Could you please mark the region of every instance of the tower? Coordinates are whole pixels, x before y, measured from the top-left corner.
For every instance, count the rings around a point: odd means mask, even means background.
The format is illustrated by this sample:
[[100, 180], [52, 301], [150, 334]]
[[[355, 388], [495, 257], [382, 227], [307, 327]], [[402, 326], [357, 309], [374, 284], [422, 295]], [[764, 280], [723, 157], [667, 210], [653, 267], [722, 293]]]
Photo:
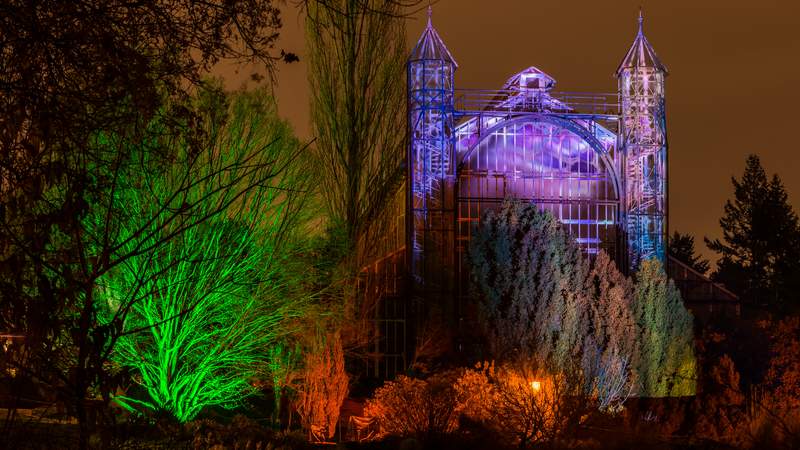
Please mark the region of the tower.
[[638, 22], [638, 32], [630, 49], [616, 71], [621, 105], [620, 135], [624, 158], [625, 189], [624, 196], [625, 232], [627, 236], [628, 256], [628, 267], [634, 271], [644, 259], [657, 258], [664, 264], [666, 257], [667, 219], [667, 147], [664, 82], [668, 73], [643, 33], [643, 18], [640, 10]]
[[446, 304], [453, 288], [454, 202], [453, 186], [455, 181], [454, 158], [454, 74], [457, 64], [432, 25], [430, 6], [427, 25], [407, 61], [408, 104], [408, 134], [409, 138], [407, 161], [408, 166], [407, 199], [408, 206], [406, 244], [408, 259], [407, 263], [412, 284], [412, 294], [414, 298], [427, 300], [438, 299]]

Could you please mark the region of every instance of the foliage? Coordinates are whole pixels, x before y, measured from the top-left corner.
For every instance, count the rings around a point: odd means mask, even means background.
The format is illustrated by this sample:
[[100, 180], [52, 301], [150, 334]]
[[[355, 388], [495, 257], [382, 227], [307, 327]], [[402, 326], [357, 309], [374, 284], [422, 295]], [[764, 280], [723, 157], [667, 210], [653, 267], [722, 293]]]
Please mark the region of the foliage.
[[684, 306], [679, 293], [673, 282], [668, 279], [659, 261], [654, 259], [643, 262], [636, 276], [636, 291], [633, 312], [639, 336], [639, 350], [634, 365], [639, 378], [639, 395], [652, 397], [693, 395], [695, 391], [695, 363], [693, 347], [693, 333], [692, 316]]
[[[85, 400], [90, 393], [107, 395], [118, 380], [107, 368], [109, 326], [97, 321], [97, 306], [92, 294], [99, 279], [125, 256], [111, 257], [117, 243], [106, 239], [93, 242], [84, 229], [87, 215], [106, 216], [109, 223], [115, 223], [119, 205], [99, 200], [114, 197], [118, 169], [145, 171], [157, 166], [156, 159], [170, 160], [163, 147], [154, 144], [151, 123], [157, 119], [163, 124], [158, 133], [184, 139], [195, 149], [202, 148], [206, 139], [200, 131], [199, 114], [189, 101], [204, 72], [220, 60], [257, 60], [272, 68], [279, 56], [272, 54], [280, 23], [279, 11], [272, 0], [210, 1], [195, 3], [179, 0], [48, 2], [13, 0], [0, 6], [0, 46], [4, 55], [0, 62], [0, 96], [3, 100], [0, 163], [2, 169], [0, 229], [0, 329], [25, 336], [26, 346], [10, 350], [22, 354], [20, 370], [61, 401], [80, 421], [81, 446], [86, 447], [88, 434]], [[134, 158], [128, 145], [116, 145], [96, 139], [102, 133], [132, 144], [150, 145], [147, 168], [141, 158]]]
[[563, 373], [574, 370], [575, 363], [584, 378], [586, 394], [592, 393], [606, 409], [614, 407], [628, 396], [631, 384], [631, 363], [635, 349], [635, 329], [630, 305], [633, 289], [630, 281], [621, 274], [607, 255], [600, 253], [593, 265], [582, 256], [579, 246], [550, 213], [540, 211], [533, 205], [515, 201], [506, 201], [498, 212], [487, 212], [471, 242], [469, 257], [485, 325], [489, 347], [499, 362], [533, 361], [540, 366], [553, 367], [556, 372]]
[[489, 210], [482, 218], [480, 226], [470, 243], [470, 261], [475, 285], [479, 293], [490, 349], [497, 360], [509, 360], [518, 357], [534, 357], [540, 360], [567, 361], [582, 337], [589, 334], [585, 317], [587, 310], [584, 306], [589, 268], [580, 254], [580, 248], [549, 212], [541, 212], [534, 205], [508, 199], [497, 212]]
[[584, 348], [582, 368], [590, 383], [588, 390], [597, 401], [601, 410], [618, 411], [629, 395], [635, 391], [634, 387], [638, 376], [633, 366], [640, 344], [637, 335], [637, 329], [633, 314], [634, 308], [631, 302], [634, 297], [634, 286], [631, 280], [620, 272], [607, 253], [600, 251], [592, 263], [589, 282], [591, 296], [589, 318], [591, 324], [591, 330]]
[[772, 332], [770, 338], [770, 352], [771, 356], [763, 386], [765, 390], [762, 401], [757, 404], [758, 411], [763, 418], [765, 431], [769, 432], [767, 436], [760, 435], [756, 438], [768, 437], [773, 448], [796, 448], [800, 440], [800, 361], [798, 357], [800, 353], [800, 317], [788, 317], [771, 327]]
[[[101, 279], [98, 295], [108, 306], [107, 322], [122, 324], [112, 359], [135, 372], [134, 380], [146, 390], [149, 399], [117, 398], [129, 408], [137, 406], [167, 414], [182, 422], [193, 419], [205, 406], [235, 407], [240, 399], [253, 391], [252, 380], [267, 363], [268, 349], [289, 332], [288, 319], [301, 313], [304, 305], [292, 291], [300, 282], [290, 274], [289, 258], [302, 226], [298, 221], [305, 194], [305, 178], [294, 163], [300, 150], [287, 125], [277, 120], [274, 105], [262, 92], [236, 94], [227, 113], [208, 121], [209, 132], [214, 138], [211, 148], [199, 154], [192, 172], [193, 182], [181, 195], [182, 217], [151, 230], [148, 223], [163, 220], [159, 213], [186, 177], [182, 167], [168, 168], [160, 174], [122, 178], [117, 193], [128, 210], [127, 223], [120, 223], [120, 236], [131, 236], [135, 230], [148, 229], [144, 239], [121, 239], [118, 252], [132, 254]], [[109, 226], [100, 217], [86, 228], [101, 233]]]
[[733, 177], [734, 199], [725, 203], [725, 215], [719, 220], [723, 235], [722, 239], [706, 240], [708, 247], [720, 254], [716, 271], [712, 274], [713, 280], [721, 282], [754, 304], [765, 305], [777, 311], [795, 307], [800, 280], [800, 227], [797, 216], [788, 201], [788, 195], [779, 177], [775, 174], [769, 181], [757, 156], [751, 154], [747, 160], [745, 170], [740, 181]]
[[428, 442], [437, 437], [454, 433], [467, 419], [508, 439], [508, 443], [523, 448], [529, 445], [538, 445], [555, 441], [576, 424], [588, 406], [583, 390], [581, 377], [567, 374], [551, 375], [545, 370], [535, 368], [535, 364], [503, 364], [496, 368], [494, 363], [484, 362], [471, 369], [460, 369], [440, 372], [426, 379], [399, 376], [395, 381], [386, 382], [367, 402], [364, 414], [378, 420], [384, 433], [397, 436], [413, 436]]
[[463, 400], [463, 406], [460, 413], [471, 420], [481, 423], [489, 423], [495, 418], [493, 407], [496, 402], [496, 393], [492, 383], [496, 376], [495, 367], [495, 362], [484, 361], [476, 364], [474, 368], [470, 370], [464, 370], [462, 374], [458, 377], [454, 386], [457, 397]]
[[677, 291], [657, 261], [644, 262], [637, 276], [636, 285], [618, 271], [612, 260], [601, 251], [592, 262], [583, 257], [577, 244], [550, 213], [540, 211], [533, 205], [507, 199], [498, 211], [489, 211], [482, 217], [480, 225], [471, 242], [469, 257], [491, 352], [500, 362], [531, 361], [539, 367], [551, 367], [553, 373], [577, 373], [582, 376], [585, 393], [591, 395], [603, 409], [617, 410], [632, 391], [649, 396], [688, 395], [694, 392], [694, 368], [692, 320]]
[[191, 447], [185, 448], [204, 449], [229, 449], [256, 450], [260, 449], [285, 450], [310, 449], [314, 447], [309, 444], [301, 433], [293, 432], [277, 432], [259, 425], [256, 421], [241, 415], [235, 415], [229, 424], [225, 424], [206, 419], [193, 421], [184, 425], [184, 430], [191, 438]]
[[288, 340], [279, 343], [268, 348], [267, 363], [266, 369], [273, 394], [274, 405], [273, 406], [273, 424], [278, 425], [281, 419], [281, 402], [286, 390], [291, 387], [300, 375], [300, 360], [303, 355], [299, 346], [292, 343]]
[[462, 371], [456, 370], [438, 373], [426, 379], [411, 378], [403, 375], [398, 376], [396, 380], [387, 382], [375, 391], [373, 398], [367, 401], [364, 412], [366, 416], [376, 418], [379, 422], [383, 432], [394, 436], [413, 436], [426, 439], [454, 432], [458, 426], [458, 418], [468, 399], [461, 396], [470, 392], [456, 388], [455, 384]]
[[709, 268], [709, 262], [696, 254], [694, 243], [694, 237], [689, 234], [683, 234], [675, 230], [672, 236], [669, 240], [668, 255], [685, 264], [701, 274], [705, 274]]
[[296, 406], [304, 427], [313, 438], [318, 435], [330, 438], [334, 436], [341, 406], [349, 387], [349, 379], [344, 366], [344, 355], [341, 338], [338, 334], [333, 334], [323, 338], [318, 339], [314, 344], [305, 354], [302, 381], [297, 393]]
[[400, 185], [403, 174], [403, 133], [398, 133], [404, 126], [405, 99], [403, 82], [406, 53], [405, 30], [402, 15], [406, 6], [403, 2], [367, 0], [307, 0], [307, 38], [309, 50], [309, 79], [310, 83], [312, 127], [316, 138], [313, 162], [319, 175], [320, 189], [331, 228], [340, 228], [347, 247], [346, 255], [351, 258], [359, 240], [365, 239], [371, 225], [379, 216]]
[[704, 377], [702, 388], [695, 401], [695, 410], [698, 412], [693, 431], [697, 436], [702, 438], [734, 445], [740, 445], [744, 438], [744, 427], [747, 417], [745, 411], [745, 398], [741, 390], [739, 374], [736, 369], [733, 361], [727, 354], [713, 361]]
[[785, 411], [800, 410], [800, 358], [800, 317], [791, 317], [783, 320], [774, 325], [771, 338], [770, 349], [771, 356], [766, 375], [766, 383], [772, 392], [773, 400], [773, 406]]
[[[797, 374], [796, 366], [798, 338], [798, 322], [796, 318], [788, 318], [777, 322], [765, 320], [740, 322], [725, 332], [707, 332], [698, 346], [699, 356], [699, 379], [697, 395], [692, 403], [691, 432], [700, 439], [739, 448], [796, 448], [800, 438], [800, 409], [797, 402], [796, 382]], [[757, 357], [753, 352], [762, 352], [768, 359], [758, 361], [757, 366], [767, 369], [763, 374], [748, 374], [740, 368], [752, 363]], [[740, 348], [740, 340], [747, 340], [755, 342]], [[745, 328], [745, 335], [737, 334]]]

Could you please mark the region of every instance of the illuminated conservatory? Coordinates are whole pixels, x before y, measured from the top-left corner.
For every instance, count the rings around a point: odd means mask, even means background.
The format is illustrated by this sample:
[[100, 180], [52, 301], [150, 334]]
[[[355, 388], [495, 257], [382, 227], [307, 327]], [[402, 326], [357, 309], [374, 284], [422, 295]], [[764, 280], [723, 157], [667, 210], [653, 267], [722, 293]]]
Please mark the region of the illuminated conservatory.
[[[467, 244], [483, 212], [510, 197], [528, 201], [554, 213], [588, 255], [605, 250], [625, 272], [633, 270], [645, 259], [656, 258], [667, 264], [667, 143], [664, 83], [668, 72], [644, 35], [641, 14], [634, 42], [616, 70], [617, 93], [580, 93], [556, 91], [556, 79], [533, 66], [516, 73], [498, 90], [463, 90], [455, 88], [454, 75], [458, 65], [431, 23], [429, 10], [428, 24], [408, 59], [408, 164], [403, 216], [404, 227], [386, 247], [387, 253], [366, 270], [367, 291], [381, 295], [381, 339], [375, 351], [384, 357], [374, 369], [375, 375], [390, 374], [404, 366], [408, 345], [413, 345], [411, 320], [424, 305], [437, 304], [455, 329], [463, 328], [468, 300], [469, 271], [465, 266]], [[681, 264], [674, 269], [684, 272], [682, 290], [710, 289], [711, 297], [728, 295], [698, 273], [688, 273]]]

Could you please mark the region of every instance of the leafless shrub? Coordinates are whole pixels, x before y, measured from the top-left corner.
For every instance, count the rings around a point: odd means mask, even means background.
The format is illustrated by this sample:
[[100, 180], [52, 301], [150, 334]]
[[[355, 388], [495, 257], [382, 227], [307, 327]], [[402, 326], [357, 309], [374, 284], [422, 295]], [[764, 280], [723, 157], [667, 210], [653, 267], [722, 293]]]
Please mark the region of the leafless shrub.
[[305, 366], [303, 372], [303, 381], [298, 390], [296, 402], [296, 407], [301, 419], [303, 426], [309, 433], [312, 438], [316, 435], [322, 437], [332, 438], [335, 432], [341, 405], [348, 391], [349, 378], [344, 367], [344, 355], [341, 339], [338, 334], [333, 334], [318, 342], [316, 347], [307, 353], [305, 357]]

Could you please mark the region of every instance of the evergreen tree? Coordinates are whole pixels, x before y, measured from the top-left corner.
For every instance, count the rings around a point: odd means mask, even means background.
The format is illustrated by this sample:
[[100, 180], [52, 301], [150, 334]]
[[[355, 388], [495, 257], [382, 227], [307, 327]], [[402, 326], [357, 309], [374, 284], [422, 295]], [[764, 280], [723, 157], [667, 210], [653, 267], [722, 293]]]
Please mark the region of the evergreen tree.
[[481, 308], [485, 321], [489, 347], [494, 357], [501, 360], [534, 359], [544, 364], [556, 364], [567, 361], [584, 336], [589, 335], [586, 300], [589, 267], [581, 257], [580, 248], [549, 212], [541, 212], [532, 204], [507, 200], [499, 211], [489, 211], [482, 219], [480, 228], [471, 242], [470, 254], [474, 279], [482, 300]]
[[788, 202], [788, 195], [777, 174], [769, 180], [757, 156], [752, 155], [747, 158], [745, 171], [741, 179], [732, 178], [734, 189], [734, 199], [726, 202], [724, 215], [720, 220], [723, 235], [722, 239], [706, 240], [708, 247], [720, 254], [716, 270], [712, 276], [714, 280], [723, 283], [748, 301], [776, 309], [797, 304], [797, 290], [799, 286], [800, 266], [800, 229], [797, 216]]
[[675, 231], [669, 241], [668, 252], [670, 256], [685, 264], [700, 273], [705, 274], [709, 268], [709, 261], [701, 258], [696, 252], [694, 245], [694, 237], [689, 234], [683, 234]]
[[672, 281], [668, 279], [660, 262], [655, 259], [644, 261], [636, 275], [635, 298], [633, 305], [633, 313], [636, 324], [639, 348], [635, 355], [634, 368], [638, 375], [639, 395], [651, 397], [694, 395], [695, 366], [693, 343], [692, 316], [684, 306], [679, 292]]
[[471, 243], [470, 256], [475, 284], [481, 299], [480, 306], [486, 328], [488, 343], [494, 357], [501, 361], [528, 362], [562, 372], [581, 375], [586, 393], [596, 396], [602, 408], [617, 406], [630, 392], [636, 333], [630, 303], [633, 296], [633, 286], [630, 280], [622, 275], [607, 254], [600, 252], [593, 265], [582, 254], [579, 246], [551, 213], [537, 209], [535, 205], [506, 200], [500, 211], [488, 211]]
[[658, 261], [646, 261], [638, 272], [635, 284], [621, 273], [609, 256], [602, 251], [591, 261], [583, 256], [577, 243], [550, 213], [518, 201], [506, 201], [499, 210], [486, 212], [470, 244], [470, 260], [475, 288], [492, 356], [502, 362], [532, 362], [538, 366], [570, 374], [580, 373], [585, 392], [593, 396], [603, 408], [613, 408], [621, 403], [636, 385], [638, 394], [648, 396], [687, 395], [694, 393], [694, 364], [692, 318], [684, 306], [678, 291]]
[[612, 407], [630, 393], [630, 387], [636, 380], [636, 375], [633, 369], [634, 356], [638, 348], [636, 326], [633, 315], [634, 285], [630, 278], [624, 276], [618, 269], [614, 262], [605, 252], [600, 251], [594, 259], [590, 276], [590, 314], [592, 332], [585, 345], [583, 366], [593, 381], [591, 390], [597, 394], [602, 407]]

